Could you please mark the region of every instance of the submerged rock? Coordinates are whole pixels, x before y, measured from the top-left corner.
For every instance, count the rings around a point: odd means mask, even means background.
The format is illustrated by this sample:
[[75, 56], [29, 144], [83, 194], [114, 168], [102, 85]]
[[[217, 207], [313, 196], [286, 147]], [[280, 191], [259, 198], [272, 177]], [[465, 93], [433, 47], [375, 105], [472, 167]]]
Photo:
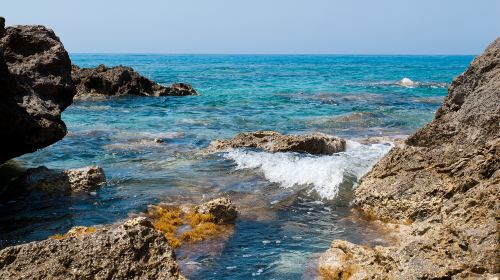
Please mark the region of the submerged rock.
[[195, 207], [195, 212], [201, 214], [211, 214], [214, 218], [215, 222], [221, 224], [229, 224], [234, 223], [237, 217], [238, 213], [235, 206], [232, 203], [230, 199], [224, 197], [222, 198], [218, 198], [207, 202]]
[[31, 192], [36, 191], [52, 193], [87, 193], [98, 189], [106, 182], [106, 178], [104, 172], [101, 167], [96, 166], [92, 166], [76, 169], [62, 170], [64, 171], [48, 169], [44, 165], [36, 168], [30, 169], [16, 181], [16, 184], [20, 186], [23, 191]]
[[320, 269], [326, 279], [342, 279], [350, 277], [354, 279], [440, 279], [487, 278], [499, 273], [498, 262], [498, 215], [500, 208], [498, 197], [500, 190], [500, 37], [492, 43], [483, 54], [474, 59], [466, 71], [453, 81], [443, 105], [439, 108], [433, 121], [408, 138], [403, 146], [394, 148], [373, 167], [355, 190], [354, 206], [369, 217], [401, 224], [408, 224], [408, 230], [398, 232], [399, 243], [392, 246], [370, 248], [342, 241], [334, 241], [331, 247], [321, 260]]
[[71, 104], [75, 91], [71, 76], [71, 64], [68, 54], [60, 40], [53, 31], [43, 26], [12, 26], [4, 28], [4, 21], [3, 17], [0, 21], [0, 93], [0, 156], [0, 163], [23, 154], [32, 152], [52, 144], [63, 138], [67, 132], [65, 124], [61, 119], [61, 114], [64, 109]]
[[346, 143], [344, 139], [339, 138], [320, 133], [307, 134], [303, 135], [285, 135], [272, 131], [258, 131], [256, 132], [240, 133], [230, 140], [219, 139], [211, 142], [205, 153], [211, 153], [230, 150], [236, 148], [257, 148], [269, 152], [291, 152], [308, 153], [318, 155], [330, 155], [339, 152], [345, 151]]
[[141, 75], [129, 67], [122, 66], [108, 67], [100, 65], [96, 68], [82, 68], [72, 65], [72, 77], [76, 87], [78, 97], [95, 96], [111, 96], [130, 95], [153, 96], [174, 96], [197, 95], [197, 93], [190, 85], [182, 83], [177, 83], [167, 87], [162, 86]]
[[52, 238], [47, 240], [9, 247], [0, 251], [0, 279], [7, 279], [186, 279], [179, 273], [179, 268], [175, 260], [175, 255], [164, 234], [154, 229], [150, 221], [144, 218], [135, 218], [117, 226], [110, 226], [86, 231], [84, 228], [75, 229], [72, 234], [56, 239]]

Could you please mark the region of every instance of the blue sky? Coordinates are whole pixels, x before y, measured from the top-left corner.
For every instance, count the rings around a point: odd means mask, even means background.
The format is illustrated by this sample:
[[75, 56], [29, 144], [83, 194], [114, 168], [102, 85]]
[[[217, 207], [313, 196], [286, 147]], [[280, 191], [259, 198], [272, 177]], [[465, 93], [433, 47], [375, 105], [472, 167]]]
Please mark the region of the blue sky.
[[8, 25], [21, 24], [43, 24], [54, 29], [70, 52], [155, 53], [248, 53], [252, 54], [273, 53], [300, 54], [304, 53], [323, 54], [478, 54], [495, 38], [500, 36], [500, 0], [289, 0], [184, 0], [174, 1], [146, 0], [138, 1], [120, 0], [91, 0], [79, 1], [57, 0], [42, 1], [2, 0], [0, 15], [5, 17]]

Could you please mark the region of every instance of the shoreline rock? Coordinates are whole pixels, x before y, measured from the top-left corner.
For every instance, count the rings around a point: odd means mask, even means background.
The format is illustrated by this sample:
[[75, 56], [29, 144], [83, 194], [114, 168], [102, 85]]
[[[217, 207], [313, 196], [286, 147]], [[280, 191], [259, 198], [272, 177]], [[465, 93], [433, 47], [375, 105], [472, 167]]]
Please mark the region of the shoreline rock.
[[88, 229], [84, 227], [73, 228], [68, 235], [57, 239], [52, 238], [45, 240], [6, 248], [0, 251], [0, 278], [5, 279], [173, 279], [185, 279], [181, 274], [175, 259], [175, 254], [163, 233], [154, 229], [150, 221], [143, 217], [139, 217], [127, 221], [119, 225]]
[[364, 176], [355, 191], [354, 207], [370, 218], [393, 223], [409, 225], [406, 231], [395, 232], [400, 243], [390, 246], [372, 248], [335, 239], [328, 251], [321, 258], [319, 268], [324, 279], [441, 279], [486, 278], [498, 276], [498, 215], [500, 208], [498, 197], [500, 190], [500, 37], [490, 44], [483, 54], [475, 58], [465, 72], [456, 78], [450, 86], [448, 95], [443, 104], [437, 111], [434, 120], [408, 138], [404, 145], [394, 148], [376, 164], [370, 172]]
[[28, 192], [35, 192], [60, 193], [64, 194], [87, 193], [97, 190], [106, 183], [106, 178], [104, 172], [101, 167], [95, 166], [90, 166], [76, 169], [58, 170], [49, 169], [44, 166], [40, 166], [40, 167], [29, 169], [21, 176], [16, 180], [15, 185], [20, 187], [20, 190]]
[[71, 103], [76, 92], [71, 77], [71, 64], [69, 56], [60, 40], [53, 31], [43, 26], [14, 26], [4, 27], [5, 19], [0, 17], [0, 90], [2, 94], [0, 98], [0, 151], [0, 164], [10, 159], [50, 145], [63, 138], [67, 132], [66, 126], [61, 119], [61, 114]]
[[229, 140], [219, 139], [212, 141], [207, 149], [202, 152], [206, 154], [227, 151], [236, 148], [257, 148], [271, 153], [282, 152], [290, 152], [307, 153], [315, 155], [329, 155], [340, 152], [345, 151], [346, 145], [346, 140], [320, 133], [307, 134], [301, 135], [284, 135], [274, 131], [257, 131], [255, 132], [248, 132], [237, 134], [234, 138]]
[[146, 96], [177, 96], [198, 95], [196, 91], [189, 85], [184, 83], [175, 83], [168, 87], [160, 85], [139, 74], [130, 67], [121, 66], [111, 67], [107, 67], [102, 64], [95, 68], [81, 68], [72, 64], [72, 78], [76, 86], [76, 98], [83, 98], [88, 97], [111, 96], [133, 95]]

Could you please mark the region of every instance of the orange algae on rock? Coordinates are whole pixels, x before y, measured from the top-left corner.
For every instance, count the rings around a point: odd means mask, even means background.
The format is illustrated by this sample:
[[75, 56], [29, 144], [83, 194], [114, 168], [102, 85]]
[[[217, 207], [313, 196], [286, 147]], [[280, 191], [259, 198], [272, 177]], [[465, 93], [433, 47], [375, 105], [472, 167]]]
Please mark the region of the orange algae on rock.
[[57, 234], [50, 236], [49, 237], [49, 238], [54, 239], [62, 239], [70, 237], [76, 237], [87, 234], [90, 234], [96, 231], [97, 229], [93, 227], [76, 226], [76, 227], [71, 228], [67, 233], [63, 234]]
[[[155, 206], [157, 205], [149, 207], [147, 215], [153, 220], [153, 224], [156, 229], [164, 233], [171, 246], [178, 249], [182, 244], [184, 242], [194, 243], [215, 237], [219, 234], [226, 232], [226, 228], [230, 225], [221, 225], [217, 224], [214, 215], [209, 213], [199, 213], [192, 209], [186, 211], [178, 207], [166, 206]], [[181, 228], [185, 230], [180, 230]]]

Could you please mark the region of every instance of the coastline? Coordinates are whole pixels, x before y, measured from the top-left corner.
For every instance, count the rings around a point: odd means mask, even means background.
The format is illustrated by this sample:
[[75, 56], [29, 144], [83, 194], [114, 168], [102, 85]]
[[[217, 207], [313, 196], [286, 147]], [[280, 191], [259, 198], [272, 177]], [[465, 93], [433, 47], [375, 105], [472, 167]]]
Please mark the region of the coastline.
[[[49, 164], [58, 168], [35, 168], [11, 182], [21, 186], [25, 196], [0, 204], [4, 209], [30, 208], [24, 204], [33, 192], [57, 192], [56, 196], [40, 195], [39, 217], [48, 221], [46, 229], [66, 232], [69, 224], [51, 224], [52, 220], [71, 218], [70, 226], [89, 226], [114, 223], [142, 213], [151, 204], [177, 205], [181, 201], [196, 204], [221, 195], [234, 198], [240, 212], [234, 232], [220, 242], [195, 245], [181, 252], [180, 264], [197, 278], [204, 261], [220, 262], [217, 272], [229, 277], [240, 270], [238, 260], [254, 260], [252, 276], [264, 275], [273, 269], [280, 275], [315, 277], [314, 268], [326, 279], [362, 278], [477, 277], [491, 277], [499, 270], [494, 265], [493, 211], [499, 207], [493, 195], [498, 192], [498, 123], [498, 60], [500, 39], [497, 39], [482, 56], [475, 59], [468, 70], [452, 83], [448, 96], [432, 122], [408, 138], [401, 135], [412, 131], [415, 123], [421, 123], [441, 99], [438, 93], [447, 85], [442, 82], [409, 80], [348, 83], [341, 85], [354, 88], [353, 92], [322, 92], [321, 87], [311, 89], [312, 95], [296, 90], [302, 81], [290, 81], [293, 86], [285, 90], [278, 90], [269, 97], [265, 95], [266, 74], [259, 77], [254, 100], [235, 89], [234, 97], [228, 94], [229, 87], [212, 99], [197, 95], [192, 86], [175, 83], [168, 87], [155, 83], [127, 67], [85, 69], [64, 86], [67, 95], [92, 96], [54, 109], [51, 99], [38, 100], [40, 92], [28, 85], [21, 92], [17, 86], [21, 82], [8, 78], [20, 64], [0, 64], [2, 89], [38, 101], [24, 104], [20, 107], [36, 119], [36, 106], [54, 110], [49, 112], [66, 133], [65, 119], [71, 131], [55, 145], [21, 157], [21, 164]], [[141, 221], [133, 225], [161, 244], [150, 253], [153, 258], [162, 247], [172, 251], [171, 244]], [[237, 132], [267, 129], [273, 126], [285, 130], [262, 141], [262, 132], [254, 132], [255, 139], [238, 139]], [[8, 247], [0, 251], [0, 272], [9, 274], [10, 260], [17, 249]], [[139, 277], [144, 269], [154, 277], [165, 276], [143, 258], [136, 265], [148, 267], [129, 272]], [[166, 252], [167, 266], [173, 269], [169, 277], [182, 279], [171, 252]], [[26, 244], [34, 248], [59, 247], [58, 241], [48, 240]], [[334, 241], [329, 251], [320, 257], [316, 254], [332, 237], [353, 241]], [[230, 138], [236, 135], [233, 140], [218, 140], [214, 154], [203, 153], [214, 139]], [[86, 242], [105, 237], [108, 231], [104, 229], [85, 237]], [[392, 92], [417, 93], [403, 97], [409, 106], [404, 107]], [[257, 253], [262, 250], [262, 258], [270, 256], [276, 260], [266, 265], [259, 263]], [[307, 135], [311, 130], [333, 132], [343, 137], [337, 138], [324, 134]], [[62, 242], [68, 246], [81, 246], [79, 236]], [[390, 152], [356, 185], [362, 175], [391, 148]], [[261, 68], [243, 69], [239, 77], [250, 76]], [[44, 62], [37, 52], [36, 45], [29, 59]], [[69, 59], [61, 70], [66, 78], [73, 73], [68, 69]], [[67, 55], [61, 42], [55, 42], [62, 56]], [[25, 214], [21, 211], [6, 219], [12, 221]], [[5, 232], [15, 233], [17, 224], [13, 223]], [[306, 264], [306, 271], [293, 267], [296, 263]], [[312, 260], [302, 256], [307, 245]], [[479, 232], [468, 233], [467, 228], [482, 227]], [[349, 214], [351, 200], [358, 214]], [[97, 162], [104, 170], [98, 167], [79, 168]], [[458, 218], [465, 226], [458, 226], [450, 217]], [[68, 212], [52, 218], [52, 211]], [[108, 273], [111, 278], [121, 278], [122, 274]], [[45, 141], [42, 146], [30, 146], [29, 151], [48, 145]], [[385, 94], [361, 93], [368, 89]], [[206, 250], [214, 255], [203, 259]], [[93, 218], [76, 218], [82, 213]], [[121, 262], [112, 263], [121, 271]], [[130, 242], [143, 245], [143, 239]], [[6, 131], [13, 131], [20, 127], [9, 127]], [[53, 201], [47, 207], [42, 200]], [[24, 224], [24, 231], [34, 231]], [[60, 277], [69, 272], [62, 269]], [[8, 28], [11, 37], [16, 33]], [[354, 245], [366, 242], [369, 246]], [[16, 27], [22, 34], [24, 27]], [[201, 94], [210, 87], [202, 87]]]

